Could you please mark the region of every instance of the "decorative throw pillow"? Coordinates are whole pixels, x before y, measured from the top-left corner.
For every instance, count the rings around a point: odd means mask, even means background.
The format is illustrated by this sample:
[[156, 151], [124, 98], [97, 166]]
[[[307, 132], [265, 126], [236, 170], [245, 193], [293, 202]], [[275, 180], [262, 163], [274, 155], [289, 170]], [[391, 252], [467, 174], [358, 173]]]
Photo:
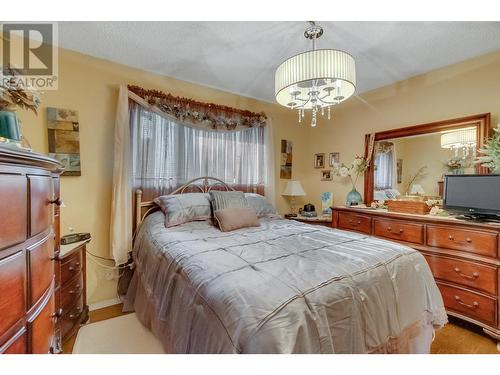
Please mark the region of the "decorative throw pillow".
[[211, 209], [209, 195], [205, 193], [187, 193], [185, 194], [161, 196], [154, 199], [155, 203], [160, 206], [165, 215], [165, 226], [168, 227], [176, 226], [182, 224], [192, 221], [206, 220], [211, 218]]
[[249, 207], [231, 207], [223, 209], [217, 210], [214, 212], [214, 216], [221, 231], [226, 232], [248, 227], [259, 227], [260, 225], [259, 219], [253, 209]]
[[258, 217], [263, 217], [277, 215], [277, 211], [275, 207], [267, 201], [265, 197], [261, 195], [253, 193], [245, 193], [245, 197], [250, 207], [254, 209]]
[[221, 209], [239, 207], [248, 207], [248, 202], [243, 192], [237, 191], [210, 191], [210, 196], [211, 200], [212, 208], [214, 212]]

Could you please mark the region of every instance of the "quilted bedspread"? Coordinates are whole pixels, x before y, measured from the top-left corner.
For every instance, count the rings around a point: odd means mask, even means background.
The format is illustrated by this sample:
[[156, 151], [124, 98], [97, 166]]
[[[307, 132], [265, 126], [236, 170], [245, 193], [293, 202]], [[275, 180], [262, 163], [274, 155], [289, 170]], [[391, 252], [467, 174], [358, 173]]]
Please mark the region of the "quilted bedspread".
[[430, 324], [438, 328], [447, 322], [441, 296], [426, 261], [420, 253], [406, 246], [365, 235], [277, 218], [261, 218], [261, 226], [224, 233], [205, 220], [165, 229], [163, 213], [158, 212], [147, 217], [136, 238], [133, 254], [136, 266], [134, 286], [129, 289], [129, 300], [143, 323], [150, 326], [163, 343], [177, 353], [367, 353], [376, 350], [411, 326]]

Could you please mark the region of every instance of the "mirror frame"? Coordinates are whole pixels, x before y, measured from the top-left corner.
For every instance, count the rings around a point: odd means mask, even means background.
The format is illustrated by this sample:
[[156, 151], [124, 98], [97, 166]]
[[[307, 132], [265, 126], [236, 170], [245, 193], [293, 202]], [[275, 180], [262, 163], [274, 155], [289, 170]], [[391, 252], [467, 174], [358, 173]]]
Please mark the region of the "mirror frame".
[[[374, 133], [374, 142], [396, 138], [433, 133], [446, 130], [451, 130], [463, 127], [465, 125], [476, 127], [477, 143], [477, 150], [483, 147], [485, 141], [491, 134], [491, 128], [490, 126], [491, 116], [490, 112], [476, 115], [422, 124], [399, 128]], [[373, 174], [374, 166], [374, 158], [371, 157], [369, 168], [364, 175], [364, 202], [368, 205], [373, 202], [374, 176]], [[367, 159], [369, 150], [371, 134], [365, 134], [365, 157]], [[478, 164], [475, 166], [477, 174], [489, 174], [488, 168], [483, 167]]]

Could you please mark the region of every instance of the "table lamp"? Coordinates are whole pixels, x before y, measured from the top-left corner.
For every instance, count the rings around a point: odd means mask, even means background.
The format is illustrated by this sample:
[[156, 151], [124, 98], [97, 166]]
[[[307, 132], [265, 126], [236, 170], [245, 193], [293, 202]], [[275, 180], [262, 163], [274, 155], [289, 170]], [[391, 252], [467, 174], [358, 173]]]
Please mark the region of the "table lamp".
[[290, 197], [290, 201], [291, 213], [290, 217], [296, 217], [297, 215], [295, 207], [295, 197], [300, 196], [304, 196], [306, 195], [300, 182], [301, 181], [295, 180], [290, 180], [292, 181], [288, 181], [284, 191], [283, 190], [282, 196], [286, 196]]

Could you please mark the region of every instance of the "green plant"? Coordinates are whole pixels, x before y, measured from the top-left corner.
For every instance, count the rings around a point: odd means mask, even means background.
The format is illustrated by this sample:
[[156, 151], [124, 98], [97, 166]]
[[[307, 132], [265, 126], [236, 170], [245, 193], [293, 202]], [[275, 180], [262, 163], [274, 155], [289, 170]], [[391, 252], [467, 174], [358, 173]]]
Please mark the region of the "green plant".
[[500, 125], [494, 128], [494, 133], [492, 137], [488, 139], [484, 146], [479, 150], [483, 155], [477, 157], [475, 163], [488, 168], [494, 172], [500, 172]]

